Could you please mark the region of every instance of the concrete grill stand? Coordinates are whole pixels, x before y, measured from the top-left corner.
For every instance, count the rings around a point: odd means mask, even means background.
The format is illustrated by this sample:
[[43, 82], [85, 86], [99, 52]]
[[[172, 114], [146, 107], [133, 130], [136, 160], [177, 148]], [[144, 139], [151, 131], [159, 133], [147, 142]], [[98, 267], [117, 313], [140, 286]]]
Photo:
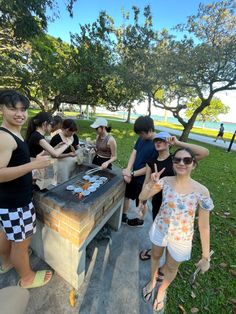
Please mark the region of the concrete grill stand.
[[46, 192], [39, 191], [34, 193], [34, 203], [37, 214], [37, 231], [33, 238], [31, 246], [38, 256], [45, 261], [62, 277], [74, 287], [77, 289], [83, 282], [85, 274], [86, 247], [106, 222], [117, 231], [120, 228], [125, 186], [120, 169], [116, 168], [113, 170], [100, 171], [96, 174], [107, 177], [108, 181], [88, 196], [81, 200], [70, 191], [65, 190], [67, 186], [73, 184], [81, 180], [86, 171], [94, 167], [90, 165], [76, 165], [74, 177], [60, 185]]

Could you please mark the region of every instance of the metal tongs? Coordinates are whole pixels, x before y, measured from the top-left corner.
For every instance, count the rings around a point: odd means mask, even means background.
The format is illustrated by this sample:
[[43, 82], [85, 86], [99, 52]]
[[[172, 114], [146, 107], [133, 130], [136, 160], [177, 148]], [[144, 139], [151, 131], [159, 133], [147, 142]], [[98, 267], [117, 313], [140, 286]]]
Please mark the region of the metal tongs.
[[96, 167], [94, 168], [93, 168], [85, 172], [86, 175], [89, 175], [99, 171], [103, 169], [100, 167]]
[[[194, 271], [193, 275], [192, 273], [189, 279], [189, 283], [192, 285], [193, 285], [195, 281], [197, 276], [201, 270], [201, 269], [200, 267], [196, 267], [198, 268]], [[212, 249], [209, 254], [209, 258], [210, 257], [213, 255], [214, 251]]]

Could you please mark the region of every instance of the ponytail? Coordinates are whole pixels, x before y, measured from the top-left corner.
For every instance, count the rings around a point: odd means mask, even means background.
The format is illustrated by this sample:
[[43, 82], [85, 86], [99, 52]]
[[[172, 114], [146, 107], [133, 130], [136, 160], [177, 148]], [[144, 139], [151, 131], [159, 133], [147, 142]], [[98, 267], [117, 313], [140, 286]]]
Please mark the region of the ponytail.
[[39, 112], [36, 116], [31, 118], [29, 121], [28, 126], [26, 132], [26, 142], [29, 142], [29, 139], [31, 135], [37, 128], [42, 126], [42, 124], [46, 122], [47, 123], [53, 123], [53, 119], [51, 114], [46, 112]]

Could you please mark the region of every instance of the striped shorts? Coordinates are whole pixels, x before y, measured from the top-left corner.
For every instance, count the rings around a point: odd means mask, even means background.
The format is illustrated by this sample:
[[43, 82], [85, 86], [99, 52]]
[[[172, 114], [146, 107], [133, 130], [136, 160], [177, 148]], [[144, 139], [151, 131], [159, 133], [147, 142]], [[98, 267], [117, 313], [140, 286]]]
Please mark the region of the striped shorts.
[[5, 231], [6, 236], [9, 241], [20, 242], [32, 236], [36, 231], [36, 216], [34, 207], [32, 203], [23, 207], [15, 208], [0, 208], [0, 222], [4, 231]]

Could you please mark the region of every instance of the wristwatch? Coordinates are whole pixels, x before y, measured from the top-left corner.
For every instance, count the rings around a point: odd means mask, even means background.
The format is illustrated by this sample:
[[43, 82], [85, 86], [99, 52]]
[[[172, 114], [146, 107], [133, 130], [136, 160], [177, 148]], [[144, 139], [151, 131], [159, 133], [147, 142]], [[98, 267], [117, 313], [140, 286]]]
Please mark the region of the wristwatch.
[[133, 179], [134, 175], [134, 171], [133, 169], [130, 173], [130, 174]]

